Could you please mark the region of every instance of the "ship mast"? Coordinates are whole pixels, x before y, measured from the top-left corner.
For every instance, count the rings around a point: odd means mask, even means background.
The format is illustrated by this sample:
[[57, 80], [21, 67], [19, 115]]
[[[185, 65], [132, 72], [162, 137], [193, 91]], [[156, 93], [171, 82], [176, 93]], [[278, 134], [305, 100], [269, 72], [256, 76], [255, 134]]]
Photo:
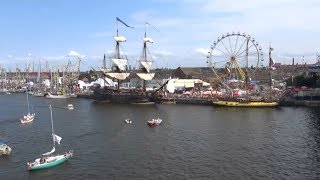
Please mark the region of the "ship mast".
[[271, 55], [271, 51], [273, 51], [273, 48], [271, 47], [271, 43], [269, 46], [269, 69], [268, 73], [269, 77], [269, 91], [268, 95], [269, 97], [267, 98], [271, 99], [272, 87], [272, 78], [271, 73], [273, 62]]
[[[114, 38], [114, 39], [116, 43], [114, 58], [112, 58], [112, 72], [104, 72], [105, 74], [114, 79], [117, 79], [118, 85], [117, 83], [117, 87], [118, 93], [120, 90], [120, 80], [123, 80], [129, 77], [130, 73], [125, 72], [127, 68], [128, 61], [126, 58], [122, 58], [120, 54], [120, 42], [125, 42], [126, 40], [126, 38], [122, 36], [119, 36], [118, 28], [117, 27], [116, 35]], [[125, 23], [117, 17], [116, 20], [120, 22], [124, 25], [130, 28], [134, 28]]]
[[[115, 57], [114, 55], [115, 59], [119, 59], [121, 58], [120, 55], [120, 46], [119, 48], [120, 44], [119, 41], [116, 40]], [[120, 87], [120, 79], [117, 79], [117, 89], [119, 93]], [[120, 70], [116, 65], [115, 67], [117, 72], [120, 72]], [[117, 27], [116, 36], [117, 38], [118, 36], [118, 29]]]
[[[147, 43], [148, 42], [144, 41], [143, 46], [143, 51], [144, 61], [147, 62]], [[146, 91], [146, 80], [143, 79], [143, 91]], [[147, 38], [146, 34], [146, 30], [145, 29], [144, 38]], [[146, 70], [144, 67], [143, 69], [146, 71]]]
[[[119, 41], [116, 40], [115, 54], [114, 58], [120, 59], [121, 58], [120, 55], [120, 46], [119, 48], [120, 44]], [[118, 28], [116, 32], [116, 37], [119, 37], [118, 32]]]
[[[140, 68], [142, 72], [136, 73], [139, 77], [139, 78], [143, 80], [143, 91], [146, 91], [146, 81], [153, 79], [155, 73], [150, 73], [150, 69], [152, 65], [153, 62], [149, 60], [148, 59], [147, 54], [148, 52], [147, 47], [147, 43], [153, 43], [153, 41], [152, 39], [147, 37], [146, 28], [145, 26], [145, 31], [143, 41], [143, 48], [141, 56], [139, 61], [140, 63]], [[145, 25], [150, 25], [149, 23], [145, 23]]]

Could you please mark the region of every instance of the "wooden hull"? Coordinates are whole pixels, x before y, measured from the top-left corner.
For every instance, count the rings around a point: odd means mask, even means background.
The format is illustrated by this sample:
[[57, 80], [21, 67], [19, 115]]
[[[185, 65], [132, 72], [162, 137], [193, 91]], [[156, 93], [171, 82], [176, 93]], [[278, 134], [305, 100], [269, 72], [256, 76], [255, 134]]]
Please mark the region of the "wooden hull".
[[123, 91], [119, 92], [115, 92], [112, 90], [95, 89], [94, 92], [94, 94], [92, 96], [94, 100], [99, 101], [112, 103], [127, 104], [146, 104], [144, 105], [154, 104], [157, 98], [150, 95], [148, 95], [144, 92], [125, 92]]
[[238, 101], [229, 101], [220, 100], [216, 101], [213, 101], [213, 104], [216, 105], [220, 106], [237, 107], [274, 107], [278, 106], [278, 102], [271, 102], [255, 101], [242, 102]]

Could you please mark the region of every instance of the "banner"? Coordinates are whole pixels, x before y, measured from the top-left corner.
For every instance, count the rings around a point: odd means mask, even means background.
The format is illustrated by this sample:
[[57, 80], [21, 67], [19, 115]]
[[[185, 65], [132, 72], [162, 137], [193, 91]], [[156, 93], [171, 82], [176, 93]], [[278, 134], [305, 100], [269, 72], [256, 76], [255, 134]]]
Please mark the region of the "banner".
[[120, 19], [117, 17], [116, 16], [116, 20], [120, 22], [126, 26], [130, 28], [134, 28], [128, 25]]

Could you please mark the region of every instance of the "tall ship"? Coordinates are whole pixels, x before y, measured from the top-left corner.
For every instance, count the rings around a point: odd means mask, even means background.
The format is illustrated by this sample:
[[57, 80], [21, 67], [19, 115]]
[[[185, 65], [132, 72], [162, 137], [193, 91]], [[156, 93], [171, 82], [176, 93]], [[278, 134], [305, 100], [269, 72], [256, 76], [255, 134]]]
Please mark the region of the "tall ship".
[[216, 77], [216, 80], [221, 87], [225, 89], [225, 95], [220, 97], [213, 98], [213, 104], [218, 106], [241, 107], [273, 107], [278, 106], [279, 99], [272, 95], [272, 89], [271, 68], [272, 63], [271, 52], [273, 48], [269, 47], [269, 60], [268, 77], [264, 77], [267, 79], [269, 86], [264, 91], [252, 89], [250, 82], [252, 77], [254, 76], [259, 64], [262, 54], [259, 50], [263, 49], [257, 45], [259, 45], [250, 35], [242, 34], [240, 32], [224, 35], [216, 41], [212, 45], [208, 55], [208, 62], [212, 69]]
[[[143, 51], [141, 57], [139, 61], [140, 67], [138, 72], [132, 73], [139, 77], [143, 82], [143, 87], [125, 88], [121, 87], [121, 83], [129, 77], [131, 73], [127, 71], [128, 59], [124, 58], [126, 56], [121, 56], [120, 51], [120, 43], [126, 42], [126, 38], [123, 36], [119, 36], [119, 32], [117, 28], [116, 35], [114, 38], [115, 42], [115, 53], [112, 59], [112, 66], [110, 70], [102, 69], [103, 75], [110, 78], [116, 82], [114, 87], [110, 84], [110, 86], [98, 87], [94, 88], [93, 99], [97, 101], [102, 101], [114, 103], [140, 104], [154, 104], [158, 99], [157, 91], [146, 91], [146, 81], [152, 80], [155, 74], [150, 72], [152, 63], [152, 61], [148, 60], [147, 53], [147, 43], [151, 43], [154, 41], [146, 36], [146, 31], [143, 40]], [[105, 82], [107, 85], [108, 83], [106, 80]]]

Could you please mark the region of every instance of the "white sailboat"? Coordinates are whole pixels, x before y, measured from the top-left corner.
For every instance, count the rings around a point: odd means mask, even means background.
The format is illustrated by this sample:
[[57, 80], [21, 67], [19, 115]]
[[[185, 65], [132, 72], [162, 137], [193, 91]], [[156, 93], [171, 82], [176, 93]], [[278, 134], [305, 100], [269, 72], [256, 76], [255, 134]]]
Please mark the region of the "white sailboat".
[[46, 96], [46, 98], [51, 99], [65, 99], [70, 98], [70, 96], [66, 94], [54, 94], [48, 93]]
[[24, 123], [29, 123], [33, 121], [35, 116], [35, 113], [30, 113], [30, 109], [29, 100], [28, 95], [29, 97], [27, 90], [26, 92], [27, 96], [27, 100], [28, 114], [23, 116], [24, 117], [20, 118], [21, 123], [26, 124]]
[[48, 168], [55, 166], [64, 162], [71, 158], [73, 156], [73, 152], [74, 151], [70, 150], [61, 155], [60, 154], [56, 155], [52, 155], [55, 151], [55, 149], [56, 141], [59, 145], [62, 138], [54, 133], [53, 122], [52, 109], [51, 105], [49, 106], [50, 110], [51, 122], [52, 132], [53, 142], [53, 146], [52, 150], [43, 154], [43, 157], [39, 158], [38, 158], [33, 162], [28, 162], [27, 165], [28, 170], [36, 170]]

